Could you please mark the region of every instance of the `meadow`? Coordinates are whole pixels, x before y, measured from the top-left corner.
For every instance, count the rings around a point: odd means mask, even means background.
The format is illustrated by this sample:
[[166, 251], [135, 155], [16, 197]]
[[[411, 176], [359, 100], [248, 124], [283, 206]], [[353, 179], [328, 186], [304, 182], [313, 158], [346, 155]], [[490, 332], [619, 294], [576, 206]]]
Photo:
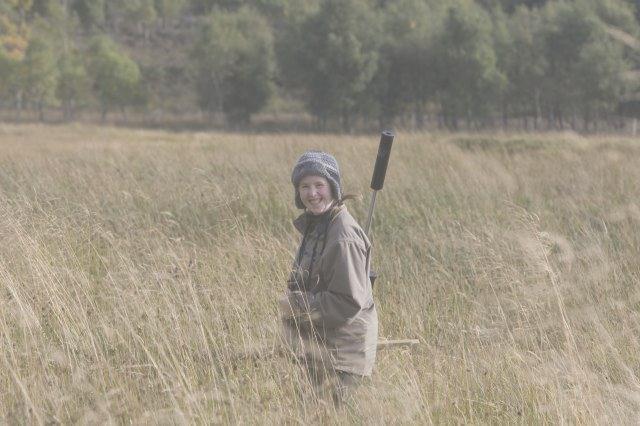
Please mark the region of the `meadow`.
[[639, 141], [620, 137], [584, 137], [574, 134], [397, 134], [384, 189], [379, 195], [373, 226], [374, 269], [380, 274], [374, 290], [379, 312], [381, 338], [419, 338], [419, 346], [380, 351], [373, 378], [359, 389], [348, 406], [337, 408], [313, 397], [302, 371], [279, 351], [277, 306], [299, 238], [290, 221], [296, 217], [289, 171], [299, 155], [310, 147], [328, 150], [340, 160], [345, 191], [364, 196], [348, 205], [353, 215], [364, 223], [378, 136], [266, 135], [151, 131], [77, 125], [47, 126], [1, 124], [0, 137], [0, 423], [273, 424], [343, 423], [388, 424], [533, 423], [636, 424], [640, 419], [640, 153]]

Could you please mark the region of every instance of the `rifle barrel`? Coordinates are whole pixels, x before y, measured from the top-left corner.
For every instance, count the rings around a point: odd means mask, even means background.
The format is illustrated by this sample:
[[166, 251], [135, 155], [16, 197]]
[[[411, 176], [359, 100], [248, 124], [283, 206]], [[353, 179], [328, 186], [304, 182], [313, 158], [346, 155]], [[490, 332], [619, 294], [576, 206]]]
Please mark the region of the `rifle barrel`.
[[372, 194], [368, 215], [365, 228], [365, 233], [368, 237], [369, 235], [370, 229], [372, 221], [374, 209], [375, 208], [376, 196], [378, 191], [374, 190]]

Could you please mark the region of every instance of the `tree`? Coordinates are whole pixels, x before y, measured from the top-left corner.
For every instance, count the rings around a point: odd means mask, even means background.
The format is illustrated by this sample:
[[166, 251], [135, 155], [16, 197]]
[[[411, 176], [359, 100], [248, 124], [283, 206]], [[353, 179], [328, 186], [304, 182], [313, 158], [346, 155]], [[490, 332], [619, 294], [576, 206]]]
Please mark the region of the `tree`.
[[22, 22], [23, 18], [20, 16], [19, 9], [14, 5], [0, 4], [0, 47], [6, 55], [13, 59], [18, 60], [22, 60], [28, 44], [28, 27]]
[[22, 107], [22, 86], [20, 80], [20, 64], [25, 54], [28, 44], [28, 37], [27, 39], [28, 28], [20, 22], [20, 18], [15, 5], [4, 3], [0, 3], [0, 99], [14, 103], [19, 112]]
[[621, 46], [617, 44], [606, 36], [603, 31], [599, 30], [595, 33], [590, 41], [582, 47], [579, 53], [577, 68], [579, 73], [576, 77], [579, 96], [578, 100], [579, 110], [583, 118], [585, 130], [589, 130], [590, 123], [602, 113], [607, 114], [613, 112], [624, 90], [623, 74], [628, 67], [624, 60]]
[[137, 27], [137, 32], [143, 35], [146, 42], [149, 38], [150, 28], [157, 19], [157, 14], [155, 6], [155, 0], [127, 0], [121, 2], [119, 10], [125, 21], [130, 27]]
[[404, 112], [407, 106], [412, 106], [415, 123], [418, 128], [423, 128], [426, 103], [434, 98], [437, 83], [434, 62], [434, 48], [433, 41], [440, 24], [440, 17], [436, 10], [422, 0], [402, 0], [391, 3], [384, 13], [385, 19], [383, 32], [385, 36], [380, 53], [380, 60], [373, 90], [377, 93], [383, 123], [392, 123], [394, 118]]
[[511, 100], [508, 93], [508, 82], [506, 73], [508, 53], [511, 40], [508, 27], [508, 19], [502, 8], [496, 6], [489, 9], [489, 13], [491, 21], [491, 29], [492, 43], [496, 58], [496, 66], [502, 81], [495, 95], [497, 101], [497, 105], [500, 109], [502, 117], [503, 128], [508, 127], [509, 115], [509, 105]]
[[[19, 104], [21, 97], [21, 87], [19, 77], [20, 62], [5, 52], [5, 50], [0, 46], [0, 101], [4, 101], [13, 102]], [[15, 105], [19, 107], [21, 105]]]
[[62, 105], [64, 118], [67, 120], [73, 119], [75, 115], [77, 107], [85, 102], [89, 99], [90, 91], [90, 84], [88, 75], [81, 56], [78, 52], [70, 52], [62, 55], [58, 61], [59, 77], [58, 84], [56, 88], [56, 95]]
[[73, 0], [72, 9], [78, 16], [82, 25], [88, 30], [92, 30], [98, 28], [104, 29], [105, 23], [105, 0]]
[[435, 57], [439, 68], [438, 72], [440, 84], [438, 92], [444, 118], [449, 127], [457, 128], [459, 117], [465, 117], [468, 123], [486, 118], [495, 106], [504, 79], [497, 68], [495, 54], [492, 43], [490, 19], [478, 5], [466, 2], [461, 2], [449, 7], [444, 21], [442, 31], [438, 37]]
[[519, 8], [524, 7], [531, 9], [540, 7], [544, 6], [547, 2], [547, 0], [499, 0], [500, 3], [505, 11], [509, 13], [512, 13]]
[[140, 78], [140, 72], [137, 64], [131, 59], [119, 50], [118, 46], [110, 39], [101, 35], [93, 40], [89, 49], [89, 73], [93, 84], [93, 88], [100, 103], [102, 114], [102, 121], [106, 120], [107, 113], [114, 107], [118, 107], [124, 112], [126, 106], [136, 103]]
[[585, 7], [593, 11], [601, 21], [607, 25], [614, 26], [636, 36], [638, 35], [638, 21], [634, 14], [635, 8], [623, 0], [580, 0], [582, 7]]
[[600, 24], [596, 15], [583, 4], [575, 3], [551, 3], [544, 9], [546, 22], [542, 38], [545, 56], [548, 62], [546, 77], [543, 82], [543, 101], [546, 105], [553, 125], [563, 128], [567, 119], [570, 119], [572, 127], [576, 126], [575, 117], [579, 110], [579, 106], [583, 99], [578, 76], [583, 72], [591, 72], [580, 67], [582, 49], [593, 39]]
[[33, 0], [5, 0], [1, 6], [0, 4], [0, 8], [8, 9], [14, 12], [16, 16], [17, 20], [20, 24], [24, 24], [30, 11], [33, 6]]
[[255, 6], [257, 2], [249, 0], [190, 0], [190, 6], [194, 14], [210, 14], [217, 10], [235, 11], [244, 6]]
[[533, 116], [533, 124], [537, 129], [539, 117], [541, 113], [541, 89], [546, 72], [547, 64], [540, 38], [542, 31], [542, 18], [539, 10], [531, 10], [525, 7], [519, 7], [507, 22], [507, 43], [502, 47], [499, 59], [499, 66], [506, 77], [505, 100], [505, 108], [507, 112], [523, 119], [524, 127], [528, 127], [529, 118]]
[[230, 124], [245, 125], [249, 123], [251, 115], [261, 109], [267, 102], [273, 90], [272, 81], [274, 70], [274, 55], [271, 29], [265, 20], [253, 10], [248, 8], [242, 8], [236, 12], [217, 13], [211, 16], [201, 29], [193, 53], [194, 61], [196, 65], [197, 86], [200, 108], [209, 112], [222, 111]]
[[155, 8], [157, 15], [161, 18], [163, 26], [166, 26], [167, 22], [174, 19], [178, 17], [184, 8], [187, 0], [154, 0]]
[[339, 117], [345, 132], [350, 130], [352, 116], [366, 105], [366, 91], [376, 72], [378, 63], [379, 31], [379, 19], [366, 0], [355, 0], [347, 2], [336, 0], [327, 0], [322, 3], [318, 12], [312, 15], [302, 24], [301, 33], [304, 37], [296, 41], [297, 45], [291, 46], [291, 52], [296, 56], [290, 61], [294, 71], [299, 76], [295, 84], [304, 89], [307, 108], [316, 116], [323, 128], [329, 118]]
[[41, 38], [37, 37], [31, 40], [28, 47], [23, 61], [21, 67], [23, 78], [22, 82], [26, 101], [35, 105], [39, 114], [39, 119], [44, 121], [44, 107], [55, 103], [55, 92], [58, 79], [58, 70], [56, 64], [56, 58], [53, 50], [49, 42]]

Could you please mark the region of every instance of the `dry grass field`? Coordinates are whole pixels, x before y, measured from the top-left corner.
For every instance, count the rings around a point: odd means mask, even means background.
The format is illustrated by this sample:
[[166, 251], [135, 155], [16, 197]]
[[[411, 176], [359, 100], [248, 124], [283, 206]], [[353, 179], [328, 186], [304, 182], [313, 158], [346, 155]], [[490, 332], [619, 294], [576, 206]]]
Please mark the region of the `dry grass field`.
[[540, 135], [460, 135], [398, 134], [384, 190], [379, 196], [374, 224], [375, 268], [380, 276], [374, 292], [378, 303], [382, 338], [420, 338], [418, 348], [380, 351], [373, 379], [359, 390], [351, 404], [339, 409], [313, 398], [301, 372], [288, 358], [276, 355], [278, 328], [276, 301], [283, 288], [298, 238], [290, 222], [296, 215], [289, 177], [292, 164], [303, 151], [313, 147], [332, 151], [340, 161], [346, 191], [365, 195], [348, 206], [354, 216], [364, 222], [369, 195], [368, 186], [377, 148], [378, 137], [173, 133], [79, 126], [0, 126], [0, 423], [269, 424], [345, 423], [388, 424], [531, 423], [638, 424], [640, 416], [640, 141], [620, 138], [584, 138], [572, 134]]

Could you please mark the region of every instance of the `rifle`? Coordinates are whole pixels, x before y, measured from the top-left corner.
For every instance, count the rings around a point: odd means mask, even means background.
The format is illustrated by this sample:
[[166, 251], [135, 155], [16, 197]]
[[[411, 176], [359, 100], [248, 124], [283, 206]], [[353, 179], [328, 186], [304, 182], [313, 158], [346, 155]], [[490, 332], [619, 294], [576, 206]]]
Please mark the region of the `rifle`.
[[[377, 192], [383, 188], [385, 178], [390, 156], [392, 145], [394, 140], [394, 136], [393, 132], [387, 130], [382, 132], [370, 187], [373, 191], [370, 204], [367, 220], [365, 227], [365, 232], [370, 239], [370, 231], [376, 200]], [[394, 347], [411, 347], [419, 344], [419, 339], [408, 339], [390, 340], [382, 338], [378, 340], [377, 345], [378, 350]], [[377, 274], [371, 270], [369, 274], [372, 288], [377, 277]]]
[[[394, 140], [394, 136], [393, 132], [389, 130], [385, 130], [381, 134], [379, 146], [370, 187], [373, 191], [372, 195], [367, 219], [365, 227], [365, 234], [370, 238], [370, 231], [376, 200], [377, 192], [383, 188], [385, 178], [391, 152], [392, 145]], [[372, 289], [378, 274], [371, 270], [370, 273], [370, 278]]]

